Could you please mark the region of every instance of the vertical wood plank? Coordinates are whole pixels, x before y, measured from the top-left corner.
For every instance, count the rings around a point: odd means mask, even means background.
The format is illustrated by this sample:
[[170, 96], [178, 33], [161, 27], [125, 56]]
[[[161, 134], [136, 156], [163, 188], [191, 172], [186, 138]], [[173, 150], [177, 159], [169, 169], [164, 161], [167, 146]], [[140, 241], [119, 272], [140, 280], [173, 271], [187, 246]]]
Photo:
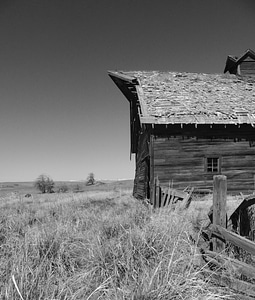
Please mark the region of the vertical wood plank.
[[161, 194], [160, 183], [157, 177], [156, 182], [156, 192], [155, 199], [156, 197], [155, 202], [155, 207], [158, 208], [160, 207], [160, 202]]
[[175, 190], [173, 190], [169, 188], [169, 198], [168, 207], [170, 211], [172, 208], [173, 203], [175, 195]]
[[156, 181], [155, 179], [151, 185], [150, 183], [150, 202], [153, 206], [155, 209], [156, 205]]
[[154, 206], [155, 200], [155, 188], [154, 171], [154, 137], [151, 133], [150, 138], [149, 152], [150, 158], [150, 177], [149, 179], [150, 183], [150, 203]]
[[[215, 175], [213, 178], [213, 224], [223, 226], [221, 227], [226, 228], [227, 224], [226, 223], [226, 209], [227, 187], [227, 177], [223, 175]], [[219, 252], [223, 250], [225, 248], [225, 244], [219, 240], [215, 238], [213, 242], [213, 250]]]
[[253, 177], [254, 184], [253, 195], [255, 192], [255, 173]]
[[171, 196], [172, 195], [171, 192], [171, 190], [169, 186], [167, 193], [167, 195], [166, 204], [164, 205], [168, 206], [170, 204]]
[[132, 157], [132, 153], [133, 137], [133, 108], [132, 101], [130, 101], [130, 161]]
[[167, 191], [165, 191], [162, 202], [162, 207], [167, 205], [167, 201], [168, 195]]

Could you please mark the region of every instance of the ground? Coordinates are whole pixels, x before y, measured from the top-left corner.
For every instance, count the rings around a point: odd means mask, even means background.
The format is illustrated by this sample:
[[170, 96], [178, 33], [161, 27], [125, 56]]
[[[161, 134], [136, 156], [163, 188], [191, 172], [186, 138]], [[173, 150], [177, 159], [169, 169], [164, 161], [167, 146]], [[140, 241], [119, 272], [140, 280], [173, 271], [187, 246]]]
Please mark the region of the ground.
[[[196, 242], [189, 237], [197, 238], [200, 233], [196, 230], [203, 222], [208, 220], [207, 214], [212, 202], [212, 198], [196, 199], [187, 210], [151, 209], [132, 197], [132, 181], [103, 182], [97, 185], [88, 187], [81, 182], [82, 189], [78, 192], [56, 193], [43, 195], [34, 190], [31, 183], [9, 183], [2, 186], [0, 205], [0, 299], [6, 300], [35, 299], [61, 300], [104, 299], [162, 300], [173, 299], [238, 299], [233, 291], [216, 286], [204, 276], [203, 271], [197, 263]], [[31, 193], [33, 197], [25, 198], [25, 193]], [[230, 204], [238, 199], [229, 199]], [[75, 183], [70, 183], [75, 188]]]

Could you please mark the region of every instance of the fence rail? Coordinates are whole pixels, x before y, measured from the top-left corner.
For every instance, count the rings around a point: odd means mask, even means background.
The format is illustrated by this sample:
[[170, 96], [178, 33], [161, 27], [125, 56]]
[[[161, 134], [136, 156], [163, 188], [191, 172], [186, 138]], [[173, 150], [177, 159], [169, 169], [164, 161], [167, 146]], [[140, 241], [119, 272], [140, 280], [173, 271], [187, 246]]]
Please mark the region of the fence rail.
[[[255, 256], [255, 243], [245, 237], [233, 232], [234, 227], [230, 221], [228, 225], [228, 218], [226, 209], [227, 199], [227, 178], [223, 175], [216, 175], [213, 179], [213, 204], [209, 215], [208, 223], [203, 229], [200, 239], [204, 239], [199, 249], [200, 253], [199, 257], [201, 263], [205, 264], [202, 269], [209, 274], [212, 279], [218, 284], [226, 286], [242, 294], [242, 299], [255, 299], [255, 284], [251, 284], [255, 281], [255, 265], [253, 266], [244, 262], [227, 256], [227, 252], [226, 245], [232, 244], [237, 247], [233, 247], [233, 252], [240, 248]], [[156, 177], [151, 195], [151, 204], [156, 208], [166, 206], [170, 207], [181, 200], [181, 207], [186, 208], [189, 206], [193, 189], [190, 189], [189, 192], [176, 190], [172, 188], [162, 188], [158, 179]], [[242, 203], [236, 208], [235, 213], [240, 221], [240, 215], [243, 209], [247, 209], [248, 206], [255, 204], [255, 195], [244, 198]], [[223, 270], [230, 263], [233, 271], [233, 276], [227, 277]], [[242, 280], [244, 278], [249, 278], [250, 282]], [[209, 247], [213, 251], [208, 250]]]

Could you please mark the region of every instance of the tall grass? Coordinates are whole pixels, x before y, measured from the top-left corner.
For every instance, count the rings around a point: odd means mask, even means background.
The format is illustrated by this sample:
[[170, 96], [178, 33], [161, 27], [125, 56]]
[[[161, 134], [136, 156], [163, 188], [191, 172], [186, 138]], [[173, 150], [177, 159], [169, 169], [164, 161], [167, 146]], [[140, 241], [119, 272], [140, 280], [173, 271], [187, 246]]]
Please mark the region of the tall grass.
[[202, 274], [202, 270], [196, 263], [196, 245], [190, 241], [190, 236], [194, 234], [193, 224], [199, 212], [193, 208], [187, 211], [171, 211], [163, 209], [152, 212], [139, 202], [131, 197], [128, 192], [110, 191], [108, 192], [41, 196], [27, 201], [18, 196], [14, 199], [5, 199], [1, 202], [0, 229], [0, 299], [10, 300], [51, 299], [61, 300], [70, 299], [74, 300], [83, 299], [128, 299], [139, 300], [166, 299], [230, 299], [223, 289], [214, 287]]

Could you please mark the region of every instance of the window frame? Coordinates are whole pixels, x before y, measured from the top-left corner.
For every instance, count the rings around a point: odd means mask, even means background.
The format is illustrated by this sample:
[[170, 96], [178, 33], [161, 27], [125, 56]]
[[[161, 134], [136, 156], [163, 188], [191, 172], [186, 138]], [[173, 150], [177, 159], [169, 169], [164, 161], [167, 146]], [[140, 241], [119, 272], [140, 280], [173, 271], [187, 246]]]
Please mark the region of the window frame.
[[[209, 157], [209, 155], [205, 157], [204, 162], [204, 167], [205, 173], [210, 174], [221, 174], [221, 167], [222, 157], [220, 156], [214, 155], [210, 155]], [[218, 170], [214, 171], [214, 166], [213, 159], [218, 159], [217, 160], [217, 169]], [[208, 161], [209, 159], [212, 159], [212, 161], [211, 166], [212, 171], [211, 171], [207, 169], [211, 167], [209, 166]]]

